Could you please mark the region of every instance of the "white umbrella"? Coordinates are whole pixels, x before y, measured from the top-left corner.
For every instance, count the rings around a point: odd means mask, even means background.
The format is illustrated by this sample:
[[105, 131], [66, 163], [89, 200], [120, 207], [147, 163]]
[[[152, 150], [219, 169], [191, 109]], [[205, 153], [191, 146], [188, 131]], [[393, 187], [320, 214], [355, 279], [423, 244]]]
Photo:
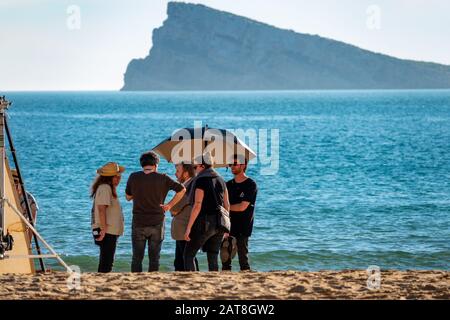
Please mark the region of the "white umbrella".
[[223, 129], [217, 129], [205, 127], [178, 129], [169, 137], [152, 149], [171, 163], [193, 163], [194, 159], [206, 153], [210, 153], [214, 159], [214, 167], [225, 167], [233, 163], [234, 156], [238, 156], [239, 159], [246, 159], [248, 161], [256, 157], [256, 153], [252, 150], [246, 144], [230, 131]]

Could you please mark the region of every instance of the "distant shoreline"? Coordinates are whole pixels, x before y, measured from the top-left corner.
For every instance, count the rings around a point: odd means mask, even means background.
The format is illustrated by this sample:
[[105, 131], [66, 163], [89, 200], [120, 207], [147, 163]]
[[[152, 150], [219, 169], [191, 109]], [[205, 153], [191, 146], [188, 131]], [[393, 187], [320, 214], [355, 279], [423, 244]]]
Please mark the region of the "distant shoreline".
[[324, 92], [401, 92], [415, 92], [413, 91], [422, 92], [436, 91], [437, 92], [450, 91], [450, 88], [430, 88], [432, 89], [423, 88], [421, 89], [306, 89], [284, 90], [157, 90], [141, 91], [137, 90], [133, 91], [113, 90], [115, 89], [107, 90], [35, 90], [4, 90], [0, 91], [0, 95], [4, 95], [18, 93], [121, 93], [125, 94], [132, 93], [184, 93], [295, 93]]

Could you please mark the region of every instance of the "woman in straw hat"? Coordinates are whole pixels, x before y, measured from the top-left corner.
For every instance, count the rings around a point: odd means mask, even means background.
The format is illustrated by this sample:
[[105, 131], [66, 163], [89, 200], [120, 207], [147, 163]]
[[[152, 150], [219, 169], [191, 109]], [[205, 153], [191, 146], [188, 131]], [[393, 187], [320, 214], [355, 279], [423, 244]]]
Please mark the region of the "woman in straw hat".
[[117, 194], [116, 189], [119, 184], [121, 179], [121, 175], [126, 169], [114, 162], [109, 162], [97, 170], [97, 176], [92, 186], [91, 193], [91, 197], [94, 201], [92, 216], [92, 226], [95, 242], [100, 248], [100, 252], [98, 272], [107, 273], [112, 271], [117, 241], [118, 237], [122, 235], [124, 230], [124, 220], [121, 206]]

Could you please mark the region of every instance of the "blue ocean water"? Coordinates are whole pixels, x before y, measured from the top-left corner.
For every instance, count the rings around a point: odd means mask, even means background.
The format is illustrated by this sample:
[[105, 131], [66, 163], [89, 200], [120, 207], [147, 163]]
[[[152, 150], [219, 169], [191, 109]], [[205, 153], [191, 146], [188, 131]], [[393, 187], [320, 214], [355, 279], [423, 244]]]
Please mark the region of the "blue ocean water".
[[[138, 159], [141, 153], [150, 149], [178, 128], [194, 126], [194, 120], [219, 128], [279, 130], [279, 171], [274, 175], [261, 175], [262, 163], [251, 166], [248, 173], [259, 185], [254, 232], [250, 245], [252, 267], [257, 270], [282, 270], [365, 269], [370, 265], [399, 269], [450, 269], [450, 91], [344, 91], [135, 93], [113, 92], [9, 92], [6, 97], [14, 102], [9, 112], [10, 125], [27, 188], [36, 196], [40, 207], [38, 230], [70, 264], [80, 265], [82, 271], [96, 271], [98, 249], [90, 237], [90, 209], [89, 188], [98, 167], [109, 161], [117, 161], [128, 167], [119, 189], [126, 220], [126, 234], [119, 240], [115, 271], [129, 271], [131, 256], [130, 226], [131, 222], [131, 205], [124, 200], [124, 187], [129, 174], [139, 168]], [[170, 237], [170, 218], [167, 213], [166, 238], [162, 248], [161, 270], [173, 270], [174, 241]], [[162, 159], [160, 170], [174, 176], [174, 167]], [[201, 270], [206, 270], [205, 255], [200, 253]], [[230, 172], [219, 170], [228, 179], [232, 178]], [[48, 263], [57, 268], [54, 262]]]

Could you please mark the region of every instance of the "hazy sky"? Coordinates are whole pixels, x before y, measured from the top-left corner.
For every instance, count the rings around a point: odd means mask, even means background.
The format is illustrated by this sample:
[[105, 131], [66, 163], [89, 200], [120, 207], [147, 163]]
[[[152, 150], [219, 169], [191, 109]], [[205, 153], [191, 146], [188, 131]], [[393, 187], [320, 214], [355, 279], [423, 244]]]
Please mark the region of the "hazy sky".
[[[134, 58], [145, 57], [151, 47], [151, 33], [154, 28], [161, 26], [166, 17], [167, 0], [0, 0], [0, 92], [6, 90], [119, 90], [123, 84], [123, 74], [129, 61]], [[403, 58], [437, 62], [450, 65], [450, 0], [322, 0], [312, 1], [294, 0], [200, 0], [195, 2], [255, 19], [279, 27], [340, 40], [367, 49]], [[80, 14], [77, 20], [77, 7]]]

